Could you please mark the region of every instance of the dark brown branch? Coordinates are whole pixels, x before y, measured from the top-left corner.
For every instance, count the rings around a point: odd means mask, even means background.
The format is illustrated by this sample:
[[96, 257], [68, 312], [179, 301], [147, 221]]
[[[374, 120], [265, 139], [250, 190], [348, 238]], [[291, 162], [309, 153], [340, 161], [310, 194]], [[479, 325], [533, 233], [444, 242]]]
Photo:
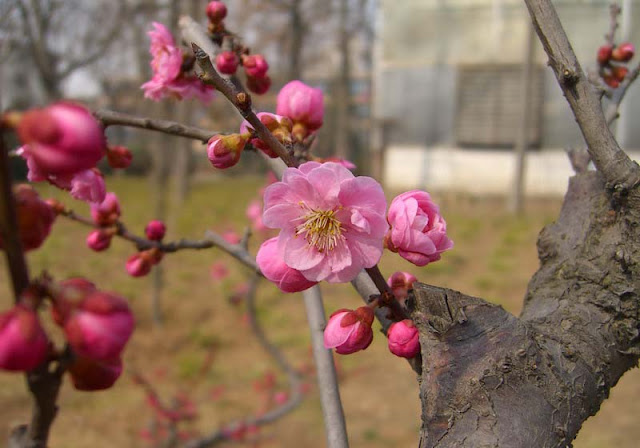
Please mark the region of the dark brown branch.
[[103, 109], [94, 112], [94, 116], [102, 123], [105, 128], [112, 125], [117, 125], [140, 128], [193, 139], [201, 141], [205, 143], [214, 135], [219, 133], [195, 127], [186, 126], [176, 122], [167, 120], [162, 120], [136, 116], [127, 114]]
[[604, 176], [610, 186], [620, 190], [627, 190], [640, 182], [640, 171], [637, 165], [621, 150], [607, 124], [598, 99], [584, 73], [569, 42], [555, 10], [550, 0], [524, 0], [527, 6], [537, 33], [549, 58], [549, 63], [575, 116], [596, 167]]

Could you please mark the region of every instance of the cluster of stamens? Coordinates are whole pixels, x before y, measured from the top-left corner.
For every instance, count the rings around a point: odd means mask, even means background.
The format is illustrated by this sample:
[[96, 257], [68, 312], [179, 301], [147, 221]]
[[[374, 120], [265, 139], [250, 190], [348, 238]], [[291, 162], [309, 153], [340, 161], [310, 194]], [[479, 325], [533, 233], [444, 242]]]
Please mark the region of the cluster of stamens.
[[309, 212], [300, 218], [304, 222], [296, 227], [296, 236], [303, 235], [310, 246], [314, 246], [320, 252], [330, 251], [334, 249], [340, 240], [345, 238], [342, 234], [341, 223], [335, 216], [336, 210], [317, 210], [309, 209]]

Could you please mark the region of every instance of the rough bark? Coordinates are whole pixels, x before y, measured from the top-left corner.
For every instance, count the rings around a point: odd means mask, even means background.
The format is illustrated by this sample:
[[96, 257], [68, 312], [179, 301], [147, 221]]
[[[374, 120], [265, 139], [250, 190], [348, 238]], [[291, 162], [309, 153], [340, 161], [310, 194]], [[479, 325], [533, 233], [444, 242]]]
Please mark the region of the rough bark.
[[539, 237], [538, 247], [541, 266], [530, 282], [520, 320], [499, 307], [454, 291], [422, 285], [416, 291], [417, 310], [414, 317], [420, 330], [423, 358], [420, 392], [423, 406], [420, 447], [558, 447], [570, 445], [584, 421], [597, 412], [602, 402], [625, 371], [636, 365], [638, 360], [639, 312], [638, 293], [640, 286], [637, 261], [640, 248], [640, 235], [638, 231], [640, 195], [636, 187], [625, 197], [611, 196], [600, 173], [588, 172], [572, 178], [560, 216], [556, 222], [544, 228]]

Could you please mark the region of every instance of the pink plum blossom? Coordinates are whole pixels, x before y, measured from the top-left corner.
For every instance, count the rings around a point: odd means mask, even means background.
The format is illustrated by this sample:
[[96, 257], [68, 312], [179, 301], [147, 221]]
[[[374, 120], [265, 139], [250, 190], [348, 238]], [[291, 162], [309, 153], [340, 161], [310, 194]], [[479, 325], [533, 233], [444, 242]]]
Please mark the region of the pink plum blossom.
[[66, 102], [60, 102], [41, 109], [33, 109], [25, 113], [18, 124], [17, 131], [21, 140], [24, 145], [21, 150], [23, 157], [27, 159], [30, 170], [34, 171], [33, 176], [42, 180], [47, 175], [69, 175], [93, 168], [104, 155], [106, 148], [106, 143], [102, 127], [87, 109], [79, 105]]
[[230, 75], [234, 74], [236, 72], [239, 62], [237, 55], [232, 51], [223, 51], [216, 56], [215, 60], [217, 69], [220, 73]]
[[21, 305], [16, 305], [10, 310], [0, 314], [0, 369], [15, 371], [31, 371], [46, 359], [49, 344], [48, 339], [34, 311]]
[[407, 358], [414, 358], [420, 351], [419, 332], [412, 321], [408, 319], [406, 319], [399, 322], [395, 322], [390, 326], [387, 334], [389, 350], [396, 356]]
[[335, 312], [331, 315], [324, 331], [324, 345], [326, 349], [335, 348], [337, 353], [342, 354], [350, 354], [367, 348], [370, 344], [373, 338], [373, 332], [371, 327], [374, 318], [374, 314], [370, 307], [360, 307], [354, 311], [346, 309], [342, 309]]
[[217, 23], [224, 19], [227, 14], [227, 10], [226, 6], [223, 2], [219, 1], [212, 1], [207, 4], [206, 10], [206, 14], [212, 23]]
[[278, 239], [279, 250], [286, 265], [301, 272], [304, 277], [311, 281], [346, 282], [352, 280], [362, 269], [374, 266], [381, 258], [384, 236], [389, 228], [385, 218], [386, 202], [382, 187], [374, 179], [367, 177], [355, 177], [346, 167], [333, 163], [306, 162], [298, 168], [287, 168], [281, 181], [271, 185], [265, 189], [263, 222], [267, 227], [281, 229]]
[[391, 228], [385, 240], [387, 247], [415, 265], [422, 266], [440, 259], [441, 253], [453, 247], [453, 241], [448, 238], [446, 232], [446, 222], [440, 214], [438, 206], [434, 203], [428, 193], [418, 190], [414, 190], [402, 194], [394, 198], [389, 208], [388, 219]]
[[157, 101], [169, 96], [173, 96], [182, 99], [197, 98], [206, 103], [212, 99], [214, 94], [214, 88], [204, 84], [196, 76], [188, 76], [182, 73], [183, 56], [172, 35], [166, 27], [158, 22], [153, 22], [154, 29], [148, 32], [151, 39], [150, 52], [152, 56], [151, 65], [153, 74], [151, 80], [141, 86], [145, 93], [145, 97]]
[[311, 132], [316, 130], [321, 127], [323, 123], [324, 109], [323, 94], [320, 89], [313, 88], [297, 80], [288, 83], [282, 88], [278, 94], [277, 99], [276, 113], [290, 118], [296, 124], [302, 125], [307, 131]]
[[283, 260], [277, 238], [271, 238], [262, 244], [256, 256], [256, 260], [262, 273], [266, 278], [274, 283], [284, 292], [299, 292], [308, 289], [317, 283], [308, 280], [298, 271], [286, 265]]
[[269, 66], [266, 60], [263, 55], [259, 54], [255, 54], [253, 55], [245, 56], [243, 59], [243, 66], [247, 75], [247, 76], [257, 78], [264, 78], [268, 70]]
[[95, 204], [97, 203], [91, 204], [90, 210], [94, 223], [100, 226], [107, 226], [115, 224], [121, 215], [121, 211], [119, 201], [115, 193], [110, 192], [105, 195], [104, 199], [101, 203]]
[[118, 357], [132, 334], [134, 327], [134, 318], [125, 299], [111, 293], [96, 290], [88, 294], [80, 301], [66, 308], [62, 317], [66, 338], [76, 354], [93, 359], [105, 361]]

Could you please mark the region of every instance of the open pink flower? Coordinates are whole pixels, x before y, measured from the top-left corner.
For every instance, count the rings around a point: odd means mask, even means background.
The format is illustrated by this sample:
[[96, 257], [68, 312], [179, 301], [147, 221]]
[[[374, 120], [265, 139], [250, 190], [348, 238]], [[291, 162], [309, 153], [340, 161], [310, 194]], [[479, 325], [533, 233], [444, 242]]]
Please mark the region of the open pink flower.
[[326, 349], [335, 348], [337, 353], [342, 354], [350, 354], [367, 348], [370, 344], [373, 338], [373, 334], [371, 326], [374, 318], [374, 314], [370, 307], [360, 307], [354, 311], [346, 309], [342, 309], [335, 312], [331, 315], [324, 331], [324, 345]]
[[304, 277], [311, 281], [346, 282], [351, 280], [364, 268], [373, 267], [379, 260], [382, 254], [383, 238], [389, 227], [385, 219], [386, 201], [382, 188], [374, 179], [367, 177], [355, 177], [346, 167], [333, 163], [306, 162], [298, 168], [287, 168], [281, 181], [273, 184], [265, 189], [263, 223], [270, 228], [281, 228], [278, 243], [286, 265], [301, 272]]
[[154, 21], [153, 25], [154, 29], [148, 33], [151, 39], [150, 52], [152, 56], [151, 65], [153, 74], [151, 80], [141, 86], [145, 93], [145, 97], [157, 101], [168, 96], [172, 96], [182, 99], [197, 98], [206, 103], [213, 99], [214, 89], [210, 86], [203, 84], [196, 76], [185, 76], [182, 72], [183, 55], [169, 30], [162, 24]]
[[298, 292], [303, 291], [315, 285], [317, 283], [308, 280], [298, 271], [286, 265], [283, 260], [278, 245], [277, 238], [271, 238], [262, 244], [257, 254], [256, 259], [258, 266], [265, 277], [274, 283], [284, 292]]
[[320, 89], [313, 88], [297, 80], [288, 83], [282, 88], [278, 94], [277, 99], [276, 113], [290, 118], [294, 123], [301, 123], [310, 131], [316, 130], [322, 126], [324, 111], [323, 94]]
[[428, 193], [418, 190], [414, 190], [402, 194], [394, 198], [389, 208], [388, 219], [391, 229], [385, 241], [388, 248], [417, 266], [423, 266], [440, 259], [441, 253], [453, 247], [453, 241], [448, 238], [446, 232], [446, 222], [440, 214], [438, 206], [434, 203]]

